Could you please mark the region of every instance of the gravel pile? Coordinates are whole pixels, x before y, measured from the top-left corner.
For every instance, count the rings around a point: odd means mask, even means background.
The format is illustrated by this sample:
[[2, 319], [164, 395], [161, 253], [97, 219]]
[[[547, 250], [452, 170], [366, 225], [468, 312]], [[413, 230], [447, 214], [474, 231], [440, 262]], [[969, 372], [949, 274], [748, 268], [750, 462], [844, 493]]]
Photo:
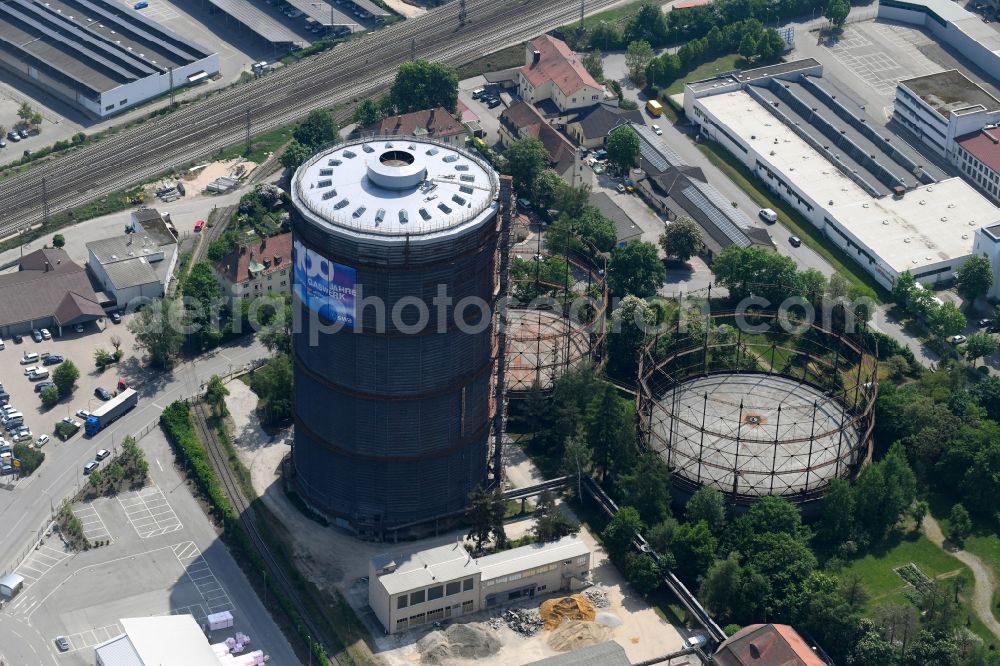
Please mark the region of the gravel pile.
[[594, 607], [598, 609], [604, 609], [610, 607], [610, 601], [606, 592], [600, 588], [592, 587], [583, 592], [583, 594]]
[[499, 652], [501, 645], [499, 638], [488, 628], [478, 624], [454, 624], [443, 631], [433, 631], [418, 641], [417, 646], [423, 662], [430, 664], [445, 664], [454, 659], [468, 660], [486, 658]]

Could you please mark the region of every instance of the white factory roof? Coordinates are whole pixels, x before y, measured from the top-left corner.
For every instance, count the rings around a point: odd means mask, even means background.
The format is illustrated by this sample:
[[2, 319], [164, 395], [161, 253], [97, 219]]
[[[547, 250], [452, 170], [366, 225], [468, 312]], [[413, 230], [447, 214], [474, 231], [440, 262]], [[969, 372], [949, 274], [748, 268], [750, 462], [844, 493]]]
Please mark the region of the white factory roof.
[[873, 250], [896, 271], [900, 272], [970, 254], [976, 229], [1000, 221], [1000, 210], [961, 179], [953, 178], [909, 191], [899, 200], [888, 195], [877, 200], [847, 177], [835, 166], [745, 92], [737, 91], [699, 99], [709, 112], [745, 143], [754, 147], [762, 159], [799, 191], [811, 197], [859, 241]]
[[308, 209], [313, 218], [336, 230], [368, 239], [431, 235], [437, 237], [463, 232], [480, 224], [491, 216], [499, 185], [496, 173], [483, 161], [446, 144], [426, 139], [394, 136], [359, 140], [339, 145], [315, 155], [299, 168], [293, 179], [292, 196], [300, 210]]
[[569, 560], [589, 553], [589, 547], [576, 535], [564, 537], [556, 542], [541, 544], [532, 544], [482, 557], [475, 561], [481, 570], [483, 582], [503, 576], [559, 561]]
[[106, 666], [220, 666], [220, 661], [212, 649], [200, 627], [191, 615], [168, 615], [155, 617], [125, 618], [120, 621], [125, 635], [106, 642], [96, 648]]
[[394, 572], [378, 576], [378, 581], [390, 596], [400, 593], [471, 576], [481, 573], [481, 580], [488, 580], [555, 562], [571, 559], [590, 552], [585, 543], [576, 536], [567, 536], [558, 541], [544, 544], [533, 544], [474, 559], [470, 555], [462, 544], [456, 543], [437, 547], [411, 554], [398, 556], [385, 554], [374, 557], [372, 563], [376, 571], [392, 565], [397, 566]]
[[978, 42], [991, 51], [1000, 50], [1000, 33], [992, 25], [984, 23], [981, 18], [953, 0], [903, 0], [908, 4], [926, 8], [932, 11], [943, 20], [953, 25], [974, 40]]
[[408, 555], [395, 556], [387, 555], [376, 556], [373, 560], [376, 570], [380, 569], [394, 562], [397, 568], [394, 572], [379, 576], [378, 580], [386, 590], [391, 595], [428, 586], [436, 582], [440, 583], [473, 575], [479, 572], [479, 568], [462, 544], [457, 543], [433, 548]]

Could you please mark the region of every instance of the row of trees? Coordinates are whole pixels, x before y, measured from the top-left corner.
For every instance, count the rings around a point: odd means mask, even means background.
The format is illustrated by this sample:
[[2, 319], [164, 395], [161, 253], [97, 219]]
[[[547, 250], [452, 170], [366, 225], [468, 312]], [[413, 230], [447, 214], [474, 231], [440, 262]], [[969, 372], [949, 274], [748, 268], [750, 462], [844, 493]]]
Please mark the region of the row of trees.
[[310, 155], [321, 147], [340, 139], [339, 127], [332, 109], [318, 109], [311, 112], [306, 119], [297, 125], [293, 132], [293, 140], [289, 143], [281, 157], [282, 165], [288, 168], [295, 168], [304, 162]]
[[905, 271], [895, 281], [891, 293], [892, 300], [907, 313], [925, 322], [933, 335], [942, 338], [959, 334], [966, 328], [966, 317], [955, 304], [949, 301], [942, 302], [929, 290], [918, 284], [909, 271]]
[[149, 465], [144, 453], [133, 436], [129, 435], [121, 443], [121, 453], [114, 457], [110, 463], [103, 469], [97, 469], [90, 473], [89, 484], [94, 493], [101, 495], [115, 494], [125, 487], [141, 487], [148, 478]]
[[353, 120], [360, 128], [372, 125], [389, 116], [442, 107], [453, 113], [457, 113], [458, 74], [456, 69], [445, 64], [419, 59], [400, 65], [390, 91], [382, 97], [377, 99], [367, 98], [356, 106], [353, 115]]

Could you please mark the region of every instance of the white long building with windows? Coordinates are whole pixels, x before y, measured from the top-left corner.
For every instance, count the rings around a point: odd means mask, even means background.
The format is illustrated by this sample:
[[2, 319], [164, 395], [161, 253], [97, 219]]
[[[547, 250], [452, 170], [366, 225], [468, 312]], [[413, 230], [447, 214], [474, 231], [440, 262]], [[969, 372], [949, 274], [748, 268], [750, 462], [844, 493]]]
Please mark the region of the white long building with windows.
[[475, 559], [460, 542], [404, 556], [387, 554], [374, 557], [369, 563], [369, 606], [389, 634], [499, 606], [519, 600], [566, 590], [575, 590], [585, 586], [591, 567], [591, 552], [578, 536], [569, 536], [555, 542], [529, 545]]
[[[918, 163], [919, 157], [869, 118], [852, 116], [853, 111], [837, 101], [814, 71], [793, 74], [786, 80], [766, 80], [744, 71], [747, 82], [737, 86], [698, 82], [685, 86], [685, 106], [701, 135], [717, 142], [743, 163], [762, 183], [843, 249], [885, 288], [890, 288], [898, 276], [906, 270], [925, 285], [948, 282], [972, 252], [977, 230], [1000, 223], [1000, 210], [965, 181], [954, 177], [939, 180]], [[789, 70], [794, 63], [783, 64]]]

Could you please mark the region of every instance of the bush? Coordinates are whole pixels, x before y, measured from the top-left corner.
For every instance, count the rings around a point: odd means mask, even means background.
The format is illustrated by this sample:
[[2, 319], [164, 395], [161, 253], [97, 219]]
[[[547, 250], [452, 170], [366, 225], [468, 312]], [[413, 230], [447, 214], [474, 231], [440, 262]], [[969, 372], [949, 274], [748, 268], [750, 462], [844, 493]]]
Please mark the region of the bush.
[[27, 444], [19, 443], [14, 445], [12, 451], [13, 457], [21, 461], [20, 473], [25, 476], [29, 475], [41, 465], [45, 458], [45, 454]]
[[65, 441], [74, 435], [79, 431], [79, 427], [63, 421], [60, 421], [55, 424], [54, 431], [57, 436], [63, 441]]

